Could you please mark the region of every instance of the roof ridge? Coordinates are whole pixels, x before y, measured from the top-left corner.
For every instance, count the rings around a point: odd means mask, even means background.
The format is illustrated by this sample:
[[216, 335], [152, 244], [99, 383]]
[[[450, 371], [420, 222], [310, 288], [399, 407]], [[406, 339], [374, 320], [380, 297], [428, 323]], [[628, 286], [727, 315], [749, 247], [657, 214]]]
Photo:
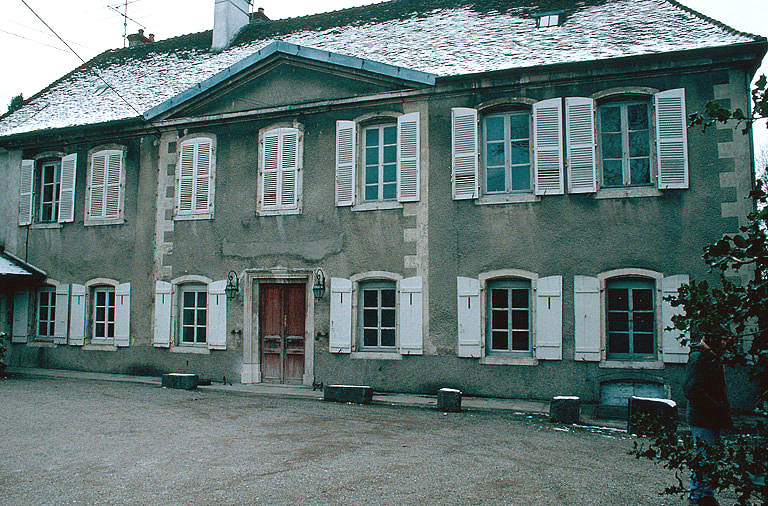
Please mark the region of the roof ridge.
[[705, 21], [706, 21], [719, 27], [734, 35], [739, 35], [749, 37], [755, 40], [755, 41], [766, 40], [765, 36], [754, 34], [747, 32], [741, 31], [730, 26], [725, 23], [704, 14], [688, 6], [684, 5], [677, 0], [662, 0]]

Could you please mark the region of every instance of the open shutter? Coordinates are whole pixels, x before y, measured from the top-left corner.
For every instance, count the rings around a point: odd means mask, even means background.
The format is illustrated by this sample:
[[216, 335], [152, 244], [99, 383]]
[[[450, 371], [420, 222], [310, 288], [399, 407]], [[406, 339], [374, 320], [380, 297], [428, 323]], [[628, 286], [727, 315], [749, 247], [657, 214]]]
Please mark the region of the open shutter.
[[107, 158], [107, 164], [105, 184], [105, 195], [104, 218], [119, 218], [121, 210], [121, 198], [123, 193], [122, 168], [123, 152], [118, 150], [108, 151]]
[[198, 214], [205, 214], [211, 212], [212, 202], [213, 178], [212, 163], [213, 165], [213, 151], [212, 141], [207, 138], [197, 138], [195, 144], [195, 175], [194, 198], [194, 212]]
[[420, 114], [416, 112], [402, 115], [398, 118], [397, 125], [397, 173], [398, 201], [403, 202], [418, 201], [420, 196]]
[[[662, 352], [663, 362], [670, 363], [684, 363], [688, 362], [689, 346], [682, 346], [677, 338], [681, 335], [679, 330], [667, 330], [667, 328], [673, 326], [672, 317], [676, 315], [684, 314], [681, 306], [673, 307], [669, 301], [665, 300], [668, 296], [676, 296], [681, 285], [689, 282], [689, 275], [674, 275], [663, 278], [662, 283]], [[686, 333], [686, 338], [690, 338], [690, 334]]]
[[33, 198], [34, 176], [34, 160], [22, 160], [20, 168], [19, 191], [19, 212], [18, 221], [19, 225], [30, 225], [32, 220]]
[[75, 187], [76, 178], [77, 154], [73, 153], [63, 157], [61, 163], [58, 223], [74, 222]]
[[100, 218], [104, 217], [104, 196], [106, 192], [105, 183], [107, 168], [107, 157], [106, 152], [100, 152], [92, 155], [91, 160], [90, 177], [88, 185], [88, 213], [90, 218]]
[[478, 170], [478, 119], [477, 110], [469, 108], [452, 108], [452, 188], [454, 200], [471, 199], [477, 198], [479, 181]]
[[172, 285], [166, 281], [157, 280], [155, 284], [154, 315], [153, 324], [154, 330], [153, 345], [156, 347], [170, 347], [171, 329]]
[[564, 194], [563, 178], [562, 117], [561, 111], [562, 98], [556, 98], [538, 102], [533, 105], [534, 133], [534, 151], [535, 195]]
[[354, 204], [355, 197], [356, 169], [356, 125], [354, 121], [342, 120], [336, 122], [336, 206], [350, 206]]
[[266, 133], [262, 141], [261, 158], [261, 208], [267, 210], [278, 208], [279, 147], [280, 141], [279, 128]]
[[208, 348], [222, 350], [226, 349], [227, 332], [227, 299], [225, 291], [227, 280], [222, 280], [213, 282], [208, 285], [208, 311], [207, 340]]
[[26, 343], [28, 339], [29, 325], [29, 291], [18, 291], [14, 293], [13, 310], [13, 314], [12, 343]]
[[536, 359], [551, 360], [562, 360], [562, 276], [551, 276], [538, 279], [536, 285], [536, 322], [535, 353]]
[[299, 179], [298, 175], [300, 160], [300, 132], [296, 129], [291, 128], [289, 129], [281, 129], [280, 141], [281, 145], [280, 167], [279, 200], [280, 209], [294, 209], [298, 207], [298, 199], [299, 189], [298, 185]]
[[601, 361], [600, 291], [598, 278], [585, 276], [574, 276], [575, 351], [574, 360], [579, 361]]
[[186, 141], [181, 143], [178, 177], [179, 184], [177, 190], [177, 210], [178, 214], [191, 214], [194, 210], [194, 206], [193, 202], [194, 198], [195, 162], [195, 143], [192, 141]]
[[401, 280], [400, 285], [400, 299], [399, 303], [400, 329], [400, 353], [408, 355], [413, 354], [423, 354], [422, 297], [422, 277], [412, 277]]
[[67, 344], [69, 307], [69, 285], [60, 285], [56, 287], [55, 298], [55, 311], [54, 332], [53, 339], [55, 344]]
[[86, 286], [72, 283], [71, 288], [71, 305], [69, 327], [69, 344], [83, 346], [85, 341], [86, 300]]
[[566, 132], [569, 193], [584, 193], [595, 192], [597, 188], [596, 167], [594, 111], [594, 100], [590, 98], [576, 97], [567, 97], [566, 102]]
[[115, 345], [122, 347], [129, 346], [130, 342], [130, 283], [124, 283], [118, 285], [115, 289]]
[[352, 345], [352, 284], [349, 279], [339, 278], [331, 278], [330, 303], [330, 326], [329, 349], [330, 353], [350, 353]]
[[473, 278], [457, 277], [457, 308], [458, 330], [458, 345], [457, 356], [464, 357], [480, 358], [482, 354], [481, 323], [480, 284], [479, 280]]
[[685, 96], [685, 90], [681, 88], [659, 92], [655, 94], [655, 106], [657, 145], [657, 162], [658, 170], [657, 185], [659, 189], [684, 189], [689, 187], [687, 137], [687, 126]]

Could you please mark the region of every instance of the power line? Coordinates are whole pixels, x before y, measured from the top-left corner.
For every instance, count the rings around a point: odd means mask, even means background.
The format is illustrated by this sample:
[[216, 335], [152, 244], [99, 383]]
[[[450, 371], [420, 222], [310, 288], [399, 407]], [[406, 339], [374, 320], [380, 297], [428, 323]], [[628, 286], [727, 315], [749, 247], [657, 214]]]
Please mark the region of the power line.
[[35, 43], [51, 48], [67, 53], [68, 51], [59, 47], [55, 46], [26, 37], [6, 30], [0, 29], [0, 33], [1, 32], [23, 39]]
[[[6, 20], [9, 22], [16, 25], [39, 33], [49, 37], [52, 35], [46, 31], [41, 30], [12, 20]], [[80, 43], [69, 40], [69, 42], [73, 44], [89, 50], [93, 49], [93, 48]]]

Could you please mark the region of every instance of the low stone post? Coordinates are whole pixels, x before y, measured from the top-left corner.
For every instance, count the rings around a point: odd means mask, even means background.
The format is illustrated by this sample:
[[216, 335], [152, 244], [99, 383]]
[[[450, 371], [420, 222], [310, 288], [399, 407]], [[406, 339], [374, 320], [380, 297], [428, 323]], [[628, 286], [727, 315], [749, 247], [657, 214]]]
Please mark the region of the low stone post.
[[357, 385], [326, 385], [323, 390], [324, 394], [324, 400], [338, 402], [348, 402], [360, 404], [370, 404], [372, 401], [373, 390], [371, 386]]
[[448, 388], [442, 388], [438, 391], [437, 398], [437, 408], [442, 411], [449, 412], [461, 412], [461, 403], [462, 393], [460, 390]]
[[550, 404], [550, 419], [552, 422], [568, 424], [580, 423], [580, 398], [577, 396], [554, 396]]
[[196, 389], [199, 383], [199, 378], [197, 374], [175, 373], [171, 373], [167, 374], [163, 374], [161, 383], [162, 387], [178, 389], [184, 389], [189, 390]]
[[670, 399], [650, 398], [631, 396], [628, 403], [628, 424], [627, 429], [629, 433], [634, 433], [638, 434], [643, 431], [637, 422], [643, 415], [654, 418], [663, 426], [671, 430], [675, 430], [677, 426], [677, 406], [676, 402]]

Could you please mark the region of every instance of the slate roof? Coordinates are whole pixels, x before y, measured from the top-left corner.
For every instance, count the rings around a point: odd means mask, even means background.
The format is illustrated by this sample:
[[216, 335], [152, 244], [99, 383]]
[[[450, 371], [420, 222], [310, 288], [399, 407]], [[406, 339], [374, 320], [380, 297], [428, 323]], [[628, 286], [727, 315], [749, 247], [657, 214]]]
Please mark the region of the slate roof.
[[[395, 0], [387, 2], [298, 18], [252, 23], [243, 29], [231, 47], [217, 54], [210, 51], [211, 31], [182, 36], [140, 46], [105, 51], [27, 100], [21, 109], [0, 118], [0, 138], [21, 133], [134, 118], [183, 91], [215, 75], [277, 39], [303, 46], [359, 57], [442, 76], [448, 76], [559, 63], [733, 45], [766, 40], [733, 29], [670, 0]], [[564, 20], [560, 26], [538, 30], [533, 14], [562, 9]], [[135, 110], [102, 83], [96, 72], [119, 91]]]
[[46, 273], [32, 265], [13, 255], [5, 251], [0, 246], [0, 282], [6, 280], [27, 278], [31, 279], [42, 279], [46, 277]]

